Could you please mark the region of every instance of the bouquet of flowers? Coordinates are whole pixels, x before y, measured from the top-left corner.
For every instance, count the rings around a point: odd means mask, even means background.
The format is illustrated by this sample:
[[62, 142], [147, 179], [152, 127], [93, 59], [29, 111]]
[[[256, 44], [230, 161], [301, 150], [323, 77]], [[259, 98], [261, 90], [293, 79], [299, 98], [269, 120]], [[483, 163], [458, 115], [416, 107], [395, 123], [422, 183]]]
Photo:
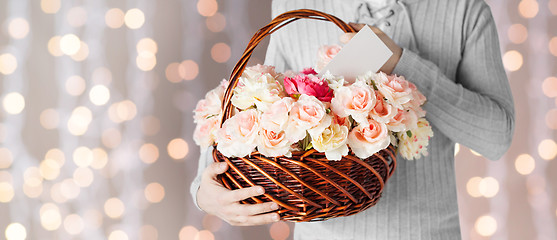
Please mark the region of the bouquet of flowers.
[[[276, 72], [274, 66], [256, 65], [245, 69], [233, 93], [231, 102], [237, 111], [221, 125], [223, 96], [228, 84], [224, 79], [220, 85], [206, 94], [205, 98], [199, 101], [195, 110], [194, 122], [197, 124], [194, 135], [194, 141], [204, 149], [216, 143], [217, 150], [227, 157], [245, 157], [256, 151], [267, 157], [290, 156], [292, 152], [312, 149], [325, 154], [328, 160], [340, 160], [352, 151], [355, 156], [365, 159], [391, 145], [396, 146], [401, 156], [409, 160], [415, 159], [427, 154], [428, 141], [433, 135], [430, 125], [425, 118], [426, 113], [421, 107], [426, 100], [413, 83], [400, 76], [369, 72], [357, 77], [354, 82], [348, 82], [341, 76], [334, 76], [328, 72], [319, 75], [313, 68], [307, 68], [300, 72], [287, 71], [283, 73]], [[337, 45], [320, 47], [316, 69], [322, 69], [341, 48]]]

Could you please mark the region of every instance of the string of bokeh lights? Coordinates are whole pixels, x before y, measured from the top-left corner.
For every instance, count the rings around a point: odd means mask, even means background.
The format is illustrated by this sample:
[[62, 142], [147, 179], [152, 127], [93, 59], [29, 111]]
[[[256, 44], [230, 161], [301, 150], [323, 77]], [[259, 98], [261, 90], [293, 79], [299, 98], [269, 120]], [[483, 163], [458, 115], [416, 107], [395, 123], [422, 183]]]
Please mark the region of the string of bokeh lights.
[[[68, 178], [52, 185], [50, 197], [55, 203], [44, 203], [40, 209], [40, 224], [47, 231], [59, 230], [63, 224], [67, 233], [74, 235], [82, 233], [85, 224], [98, 228], [102, 226], [102, 213], [94, 210], [85, 213], [83, 218], [77, 214], [70, 214], [63, 219], [59, 205], [76, 199], [83, 189], [90, 187], [94, 181], [93, 170], [97, 170], [107, 178], [112, 178], [116, 172], [102, 171], [109, 163], [109, 154], [120, 146], [122, 139], [122, 133], [116, 126], [104, 130], [101, 137], [102, 147], [91, 149], [85, 146], [79, 146], [70, 154], [76, 166], [73, 178]], [[58, 180], [66, 160], [66, 154], [60, 148], [53, 148], [46, 153], [44, 159], [36, 166], [27, 168], [23, 176], [25, 182], [22, 189], [28, 198], [38, 198], [43, 195], [45, 182]], [[79, 106], [72, 110], [65, 127], [63, 114], [55, 108], [48, 108], [41, 112], [39, 121], [41, 126], [49, 131], [67, 127], [68, 132], [74, 136], [85, 136], [96, 116], [87, 106]], [[52, 36], [46, 45], [49, 53], [55, 57], [69, 56], [75, 62], [86, 61], [90, 53], [89, 45], [75, 34], [69, 34]], [[104, 67], [98, 67], [92, 74], [91, 81], [96, 84], [90, 87], [88, 94], [89, 101], [96, 106], [106, 106], [109, 102], [115, 90], [109, 88], [111, 77], [111, 71]], [[107, 27], [117, 29], [125, 26], [132, 30], [140, 29], [145, 24], [145, 16], [142, 10], [136, 8], [130, 9], [125, 12], [117, 8], [106, 10], [105, 21]], [[156, 65], [157, 44], [152, 38], [144, 38], [138, 41], [136, 63], [138, 69], [145, 72], [153, 70]], [[116, 124], [126, 123], [136, 118], [138, 109], [133, 101], [127, 99], [110, 104], [106, 112], [110, 120]], [[199, 1], [198, 6], [199, 13], [207, 18], [207, 27], [214, 32], [223, 31], [225, 24], [224, 15], [215, 12], [218, 7], [215, 1]], [[199, 72], [197, 63], [191, 60], [184, 60], [177, 69], [171, 67], [175, 64], [170, 64], [166, 72], [168, 80], [175, 83], [179, 82], [172, 74], [184, 80], [194, 80]], [[21, 92], [4, 93], [3, 102], [4, 110], [11, 115], [19, 115], [25, 110], [25, 98]], [[76, 98], [86, 94], [88, 82], [81, 75], [72, 75], [65, 80], [63, 85], [67, 94]], [[2, 171], [0, 186], [0, 202], [9, 203], [13, 201], [16, 190], [11, 175], [8, 171]], [[29, 22], [24, 18], [15, 18], [10, 21], [8, 27], [9, 35], [14, 39], [24, 39], [30, 31]], [[108, 198], [103, 206], [105, 215], [112, 219], [121, 219], [125, 212], [125, 203], [118, 198]], [[169, 141], [166, 150], [171, 158], [177, 160], [184, 159], [188, 152], [188, 144], [183, 138], [176, 138]], [[83, 27], [87, 21], [87, 11], [82, 7], [73, 7], [66, 12], [67, 24], [74, 28]], [[146, 164], [153, 164], [159, 157], [159, 149], [154, 143], [143, 143], [138, 151], [139, 158]], [[0, 58], [0, 73], [7, 76], [15, 73], [18, 67], [18, 59], [11, 53], [1, 53]], [[164, 188], [160, 183], [154, 182], [146, 185], [144, 192], [145, 198], [148, 202], [155, 203], [162, 201], [164, 197]], [[5, 234], [7, 239], [25, 239], [28, 230], [23, 224], [15, 222], [8, 225]], [[212, 50], [212, 58], [218, 63], [225, 63], [230, 57], [230, 48], [224, 43], [217, 43]], [[142, 129], [146, 136], [157, 134], [160, 129], [160, 120], [154, 116], [146, 116], [142, 122]], [[42, 0], [39, 5], [45, 14], [61, 15], [62, 3], [58, 0]], [[10, 169], [13, 165], [13, 155], [9, 148], [0, 148], [0, 169]], [[108, 234], [108, 239], [128, 239], [128, 234], [121, 230], [114, 230]], [[146, 225], [141, 228], [141, 234], [156, 235], [156, 228], [150, 225]]]
[[[536, 168], [536, 159], [542, 158], [544, 162], [538, 162], [541, 168], [545, 168], [546, 162], [555, 158], [557, 154], [557, 145], [554, 140], [549, 137], [540, 141], [537, 145], [537, 149], [528, 149], [528, 153], [519, 154], [514, 161], [514, 168], [517, 174], [527, 176], [526, 180], [529, 194], [535, 195], [546, 191], [545, 184], [539, 185], [540, 181], [545, 179], [538, 174], [532, 174]], [[508, 38], [501, 39], [501, 43], [511, 42], [506, 45], [502, 45], [502, 49], [509, 49], [504, 52], [503, 57], [503, 63], [505, 68], [509, 74], [519, 71], [523, 67], [524, 61], [523, 54], [518, 49], [528, 43], [529, 37], [529, 29], [522, 23], [513, 23], [506, 29], [499, 28], [499, 31], [503, 31]], [[496, 196], [499, 192], [501, 179], [497, 179], [491, 176], [483, 178], [477, 176], [469, 179], [466, 184], [466, 190], [469, 195], [474, 198], [484, 197], [490, 199]], [[482, 237], [492, 237], [497, 231], [499, 223], [493, 216], [487, 214], [478, 217], [474, 224], [474, 233]], [[538, 2], [534, 0], [523, 0], [518, 3], [517, 13], [523, 20], [519, 21], [528, 24], [534, 18], [539, 15], [540, 10], [540, 6]], [[557, 97], [557, 79], [552, 76], [548, 76], [542, 83], [541, 89], [537, 88], [533, 92], [543, 92], [547, 98], [552, 98]], [[536, 40], [547, 41], [547, 48], [541, 49], [538, 54], [542, 55], [550, 53], [557, 58], [557, 37], [542, 39], [538, 35]], [[557, 129], [557, 114], [555, 114], [556, 108], [552, 108], [547, 113], [545, 118], [546, 132]], [[557, 15], [557, 1], [552, 0], [547, 3], [547, 8], [552, 15]], [[501, 201], [493, 201], [492, 208], [501, 208]], [[503, 1], [501, 8], [492, 8], [493, 12], [498, 9], [504, 9], [507, 3]], [[548, 21], [549, 16], [541, 16], [543, 21]], [[505, 222], [507, 218], [499, 217], [500, 221]], [[551, 228], [553, 224], [545, 224], [545, 227]], [[536, 134], [532, 138], [538, 141]], [[505, 235], [497, 235], [506, 239]], [[470, 151], [474, 154], [480, 156], [476, 152]], [[557, 98], [556, 98], [555, 103], [557, 107]], [[555, 213], [557, 216], [557, 209]]]
[[[138, 114], [138, 103], [120, 96], [110, 85], [112, 77], [111, 69], [100, 67], [93, 70], [89, 82], [81, 75], [68, 76], [63, 82], [64, 94], [73, 97], [84, 96], [92, 104], [77, 106], [67, 113], [58, 108], [48, 108], [41, 111], [38, 123], [46, 130], [64, 131], [77, 138], [86, 136], [92, 125], [109, 126], [101, 131], [99, 138], [102, 145], [97, 147], [78, 146], [70, 150], [52, 148], [45, 153], [43, 159], [19, 172], [14, 169], [14, 159], [20, 160], [23, 153], [14, 151], [13, 143], [8, 146], [6, 139], [19, 133], [22, 128], [13, 128], [12, 121], [6, 120], [0, 127], [0, 139], [3, 145], [0, 149], [0, 203], [13, 204], [18, 201], [27, 202], [19, 198], [18, 191], [22, 190], [22, 198], [46, 200], [38, 210], [40, 226], [47, 231], [62, 231], [70, 235], [82, 235], [88, 226], [100, 230], [106, 222], [114, 223], [125, 216], [127, 206], [122, 199], [115, 197], [107, 198], [99, 209], [92, 208], [80, 213], [65, 212], [63, 205], [73, 201], [99, 181], [94, 177], [99, 175], [105, 179], [113, 178], [117, 171], [111, 167], [111, 154], [122, 146], [123, 138], [122, 125], [138, 120], [143, 135], [154, 136], [160, 131], [162, 121], [155, 116]], [[519, 49], [531, 39], [527, 25], [528, 21], [538, 16], [541, 9], [547, 9], [553, 16], [557, 15], [557, 0], [543, 1], [521, 0], [515, 10], [522, 20], [498, 31], [504, 31], [507, 37], [504, 42], [511, 42], [504, 47], [503, 62], [505, 68], [510, 74], [522, 70], [525, 60], [524, 54]], [[545, 138], [535, 144], [536, 149], [517, 155], [513, 162], [516, 174], [526, 176], [529, 194], [536, 195], [546, 190], [548, 185], [533, 174], [537, 168], [557, 157], [557, 144], [554, 139]], [[5, 20], [11, 46], [7, 46], [0, 51], [0, 73], [6, 81], [22, 72], [25, 68], [19, 51], [13, 50], [17, 43], [28, 38], [32, 29], [28, 17], [22, 14]], [[93, 48], [77, 34], [68, 33], [53, 36], [45, 45], [52, 56], [58, 58], [66, 57], [77, 63], [87, 61], [93, 51], [101, 51]], [[189, 144], [184, 138], [175, 138], [168, 141], [166, 148], [161, 150], [155, 143], [140, 143], [136, 150], [139, 159], [147, 166], [156, 163], [162, 152], [166, 152], [172, 160], [182, 161], [189, 153]], [[127, 9], [111, 8], [104, 13], [105, 26], [111, 29], [127, 28], [131, 31], [141, 29], [147, 20], [143, 10], [136, 8]], [[43, 13], [62, 16], [71, 28], [80, 28], [87, 24], [88, 9], [80, 6], [71, 8], [64, 12], [60, 11], [62, 4], [60, 0], [43, 0], [31, 4], [39, 4]], [[135, 67], [141, 72], [151, 72], [157, 65], [158, 43], [150, 37], [143, 37], [135, 45]], [[214, 34], [225, 30], [227, 22], [216, 0], [199, 0], [196, 5], [198, 14], [205, 18], [205, 28]], [[199, 74], [199, 64], [194, 58], [167, 64], [164, 71], [167, 80], [172, 84], [195, 80]], [[492, 199], [500, 192], [500, 178], [473, 176], [467, 181], [465, 188], [470, 197]], [[214, 239], [214, 233], [223, 227], [223, 222], [214, 216], [204, 215], [201, 229], [191, 225], [184, 226], [177, 234], [181, 240], [190, 239]], [[24, 115], [26, 107], [26, 98], [24, 89], [5, 88], [2, 97], [2, 105], [7, 119]], [[554, 99], [554, 106], [545, 113], [544, 123], [548, 131], [557, 130], [557, 77], [548, 75], [538, 87], [547, 99]], [[474, 231], [482, 237], [491, 237], [498, 231], [498, 221], [490, 214], [479, 216], [474, 223]], [[145, 185], [139, 194], [146, 204], [160, 203], [165, 197], [165, 187], [156, 181]], [[25, 239], [30, 230], [30, 223], [19, 219], [6, 226], [5, 235], [8, 240]], [[231, 48], [226, 42], [217, 42], [211, 48], [210, 55], [215, 63], [228, 63], [231, 56]], [[272, 239], [287, 239], [290, 230], [287, 224], [280, 222], [270, 226], [269, 232]], [[557, 57], [557, 35], [540, 40], [546, 43], [542, 53]], [[122, 229], [112, 229], [107, 234], [109, 240], [130, 239], [130, 232]], [[140, 236], [156, 238], [158, 229], [151, 225], [142, 225], [139, 232]], [[96, 113], [91, 107], [102, 107], [111, 124], [99, 124]], [[455, 157], [461, 152], [458, 143], [455, 150]], [[476, 157], [481, 157], [478, 153], [471, 151]]]
[[[48, 231], [64, 230], [71, 235], [77, 235], [83, 232], [85, 225], [95, 228], [100, 228], [103, 221], [102, 210], [92, 209], [80, 215], [73, 213], [62, 218], [63, 204], [67, 204], [87, 192], [80, 189], [90, 188], [94, 181], [94, 175], [99, 174], [106, 178], [112, 178], [117, 172], [106, 169], [109, 157], [106, 149], [117, 149], [123, 140], [118, 126], [103, 130], [101, 138], [103, 146], [92, 149], [85, 146], [79, 146], [69, 153], [55, 147], [47, 151], [44, 158], [37, 166], [27, 167], [21, 177], [25, 180], [22, 189], [24, 194], [31, 199], [35, 198], [48, 199], [56, 203], [48, 202], [40, 207], [40, 225]], [[86, 106], [79, 106], [74, 108], [67, 120], [67, 126], [63, 125], [65, 118], [63, 109], [48, 108], [40, 113], [40, 125], [49, 130], [59, 129], [61, 136], [65, 126], [70, 134], [77, 137], [86, 135], [92, 124], [98, 117]], [[50, 54], [55, 57], [68, 56], [75, 62], [85, 61], [89, 55], [89, 46], [76, 35], [71, 33], [52, 37], [46, 45]], [[103, 106], [107, 104], [115, 90], [107, 87], [111, 80], [111, 73], [109, 69], [101, 67], [93, 71], [91, 82], [96, 84], [91, 86], [88, 95], [89, 101], [95, 106]], [[133, 101], [128, 99], [112, 103], [106, 112], [110, 120], [115, 124], [132, 121], [137, 116], [137, 107]], [[138, 54], [137, 67], [143, 71], [151, 71], [156, 64], [156, 42], [143, 39], [137, 43]], [[4, 110], [11, 115], [21, 115], [25, 107], [25, 98], [21, 92], [6, 93], [3, 99]], [[13, 176], [7, 171], [0, 171], [0, 203], [13, 203], [15, 193]], [[78, 75], [74, 75], [66, 79], [62, 84], [69, 96], [78, 97], [84, 95], [88, 82]], [[29, 33], [29, 24], [25, 18], [15, 18], [8, 24], [8, 33], [14, 39], [24, 39]], [[104, 212], [109, 218], [120, 219], [125, 211], [123, 201], [117, 198], [108, 198], [104, 204]], [[76, 29], [86, 24], [87, 12], [83, 7], [72, 7], [66, 14], [68, 24]], [[144, 23], [145, 19], [142, 11], [138, 9], [131, 9], [120, 19], [129, 29], [139, 29]], [[0, 56], [0, 73], [7, 76], [16, 73], [18, 60], [14, 54], [6, 53]], [[164, 196], [164, 188], [156, 182], [149, 184], [141, 191], [147, 201], [153, 203], [160, 202]], [[8, 225], [5, 232], [6, 239], [24, 239], [28, 233], [26, 227], [17, 221]], [[10, 169], [14, 174], [14, 155], [9, 147], [0, 148], [0, 169]], [[139, 157], [147, 164], [155, 162], [158, 157], [158, 149], [151, 144], [142, 146]], [[44, 13], [62, 16], [60, 1], [44, 0], [39, 3]], [[147, 135], [155, 135], [160, 128], [160, 122], [151, 115], [144, 119], [143, 132]], [[65, 160], [71, 157], [74, 163], [72, 178], [60, 179], [68, 165]], [[121, 230], [114, 230], [108, 234], [108, 239], [128, 239], [128, 234]], [[120, 20], [111, 15], [109, 10], [106, 15], [106, 25], [115, 27], [114, 22]], [[173, 154], [174, 157], [183, 158], [186, 154]], [[46, 192], [48, 184], [50, 188], [50, 197]], [[172, 146], [168, 146], [172, 153], [176, 152]], [[17, 162], [24, 160], [19, 156]], [[184, 152], [183, 148], [177, 152]], [[21, 189], [17, 185], [16, 190]], [[32, 224], [24, 224], [28, 227]]]
[[[532, 18], [528, 20], [529, 25], [537, 27], [530, 29], [529, 53], [530, 57], [540, 54], [540, 58], [528, 61], [531, 81], [531, 86], [538, 86], [542, 84], [541, 92], [539, 87], [529, 88], [528, 95], [532, 96], [531, 107], [530, 112], [532, 116], [542, 116], [547, 113], [547, 110], [553, 108], [553, 102], [547, 100], [543, 93], [543, 81], [553, 74], [553, 70], [551, 60], [555, 58], [548, 53], [547, 49], [540, 49], [539, 45], [547, 45], [551, 42], [551, 38], [548, 33], [547, 29], [551, 24], [543, 19], [548, 19], [551, 15], [550, 11], [539, 11], [536, 18]], [[526, 179], [526, 185], [528, 189], [528, 194], [526, 198], [529, 204], [532, 216], [533, 224], [536, 234], [541, 238], [553, 239], [557, 238], [557, 232], [555, 228], [555, 217], [552, 211], [547, 211], [553, 207], [550, 198], [552, 188], [547, 186], [546, 182], [550, 174], [547, 173], [548, 161], [536, 161], [536, 167]], [[555, 134], [542, 124], [534, 124], [531, 128], [530, 141], [536, 143], [540, 141], [555, 144], [554, 140]], [[543, 145], [539, 144], [537, 149], [542, 148], [538, 155], [543, 158]]]

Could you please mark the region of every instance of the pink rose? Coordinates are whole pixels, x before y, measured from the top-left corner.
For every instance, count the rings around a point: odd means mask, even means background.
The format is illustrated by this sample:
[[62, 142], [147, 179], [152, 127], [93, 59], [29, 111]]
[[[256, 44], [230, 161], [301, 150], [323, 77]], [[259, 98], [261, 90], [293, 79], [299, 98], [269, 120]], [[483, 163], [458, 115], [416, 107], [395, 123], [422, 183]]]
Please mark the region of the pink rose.
[[375, 91], [376, 99], [376, 104], [375, 106], [370, 113], [370, 116], [375, 120], [379, 122], [386, 123], [388, 123], [397, 113], [397, 109], [395, 108], [386, 101], [383, 95], [382, 95], [377, 91]]
[[303, 94], [311, 96], [314, 96], [321, 101], [330, 102], [333, 96], [333, 91], [329, 87], [327, 82], [318, 78], [317, 76], [313, 75], [308, 75], [300, 74], [292, 78], [290, 77], [285, 77], [284, 80], [285, 91], [291, 96], [297, 94]]
[[285, 97], [280, 100], [275, 102], [262, 114], [261, 119], [261, 126], [262, 128], [279, 132], [285, 129], [288, 121], [290, 111], [295, 101], [289, 97]]
[[271, 130], [265, 129], [261, 129], [261, 130], [257, 139], [257, 148], [259, 152], [265, 156], [270, 157], [276, 157], [285, 155], [289, 155], [292, 143], [287, 140], [286, 136], [284, 131], [276, 132]]
[[199, 124], [200, 122], [204, 121], [208, 118], [215, 116], [221, 113], [222, 106], [222, 100], [226, 89], [228, 85], [228, 80], [222, 80], [220, 84], [214, 89], [206, 93], [205, 98], [198, 102], [194, 111], [194, 122]]
[[197, 124], [194, 133], [193, 138], [196, 144], [200, 146], [203, 149], [205, 149], [213, 144], [215, 139], [215, 131], [219, 129], [220, 125], [221, 115], [217, 115], [203, 121]]
[[409, 88], [411, 89], [412, 93], [412, 101], [417, 102], [415, 103], [418, 107], [419, 106], [423, 105], [426, 101], [426, 97], [417, 89], [416, 85], [411, 82], [408, 81]]
[[416, 128], [417, 126], [418, 119], [417, 115], [415, 111], [411, 109], [401, 110], [403, 109], [397, 109], [397, 114], [387, 123], [388, 129], [394, 132], [400, 132], [405, 131]]
[[205, 120], [210, 116], [216, 114], [220, 114], [220, 106], [213, 104], [209, 100], [205, 99], [203, 99], [199, 101], [198, 102], [195, 109], [194, 110], [194, 122], [197, 123], [203, 122]]
[[413, 83], [409, 82], [409, 86], [412, 91], [412, 98], [408, 103], [404, 104], [403, 105], [404, 108], [409, 109], [413, 109], [416, 113], [417, 117], [420, 118], [424, 117], [426, 113], [421, 107], [421, 106], [425, 104], [426, 100], [426, 98], [417, 88]]
[[416, 114], [417, 118], [421, 118], [425, 117], [426, 113], [426, 112], [423, 108], [419, 107], [410, 107], [410, 109], [414, 111]]
[[306, 131], [318, 126], [327, 115], [325, 105], [315, 97], [306, 95], [301, 95], [297, 102], [294, 103], [290, 112], [287, 126], [285, 131], [288, 138], [292, 142], [296, 142], [306, 137]]
[[258, 111], [254, 109], [248, 109], [248, 110], [240, 112], [225, 121], [221, 129], [218, 130], [216, 134], [217, 149], [224, 155], [228, 157], [243, 157], [253, 152], [257, 144], [256, 140], [260, 129], [259, 123], [260, 119]]
[[333, 123], [341, 126], [345, 126], [349, 129], [351, 128], [351, 124], [349, 118], [350, 117], [340, 117], [337, 115], [333, 113]]
[[364, 81], [358, 81], [353, 84], [349, 86], [343, 86], [336, 90], [335, 95], [331, 102], [331, 108], [334, 113], [341, 117], [346, 117], [351, 116], [356, 122], [361, 123], [366, 122], [370, 111], [372, 110], [375, 105], [376, 101], [376, 97], [373, 91]]
[[383, 123], [378, 122], [370, 118], [366, 123], [363, 123], [357, 126], [349, 133], [347, 142], [349, 146], [357, 157], [364, 159], [369, 157], [383, 149], [387, 148], [390, 143], [390, 137], [388, 133], [387, 126]]
[[302, 74], [307, 75], [317, 75], [318, 73], [312, 68], [305, 68], [304, 70], [303, 68]]
[[338, 45], [326, 45], [319, 48], [318, 53], [317, 69], [322, 70], [338, 53], [341, 49], [342, 48]]
[[374, 76], [374, 80], [377, 88], [390, 104], [399, 109], [403, 109], [403, 104], [408, 103], [412, 98], [412, 90], [410, 87], [409, 82], [405, 80], [403, 76], [390, 75], [386, 75], [381, 72]]
[[272, 77], [276, 77], [278, 75], [275, 71], [275, 67], [266, 65], [257, 64], [257, 65], [249, 67], [246, 68], [243, 73], [243, 76], [249, 78], [257, 78], [261, 75], [268, 74], [272, 76]]

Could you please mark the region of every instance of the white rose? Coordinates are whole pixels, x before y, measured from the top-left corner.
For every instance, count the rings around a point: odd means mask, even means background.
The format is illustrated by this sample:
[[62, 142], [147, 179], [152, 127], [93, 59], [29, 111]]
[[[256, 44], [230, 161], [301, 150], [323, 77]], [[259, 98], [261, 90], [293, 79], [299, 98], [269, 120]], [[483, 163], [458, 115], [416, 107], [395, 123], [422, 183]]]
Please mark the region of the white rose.
[[326, 81], [327, 81], [329, 88], [334, 90], [335, 91], [339, 88], [344, 86], [346, 82], [344, 78], [342, 77], [338, 77], [333, 75], [328, 71], [321, 77]]
[[229, 81], [223, 80], [216, 88], [206, 93], [205, 98], [198, 102], [194, 111], [194, 122], [199, 124], [201, 122], [211, 117], [221, 114], [222, 108], [222, 102], [224, 93]]
[[206, 149], [214, 143], [216, 131], [219, 129], [220, 125], [221, 115], [217, 115], [209, 118], [201, 122], [197, 123], [194, 133], [193, 138], [196, 144], [200, 146], [202, 149]]
[[285, 130], [287, 122], [289, 117], [289, 113], [295, 100], [289, 97], [285, 97], [275, 102], [262, 114], [261, 119], [261, 127], [265, 129], [272, 130], [278, 132]]
[[262, 74], [255, 78], [241, 77], [240, 76], [238, 84], [234, 91], [231, 101], [234, 106], [240, 109], [246, 109], [255, 105], [258, 110], [262, 111], [266, 111], [271, 104], [281, 99], [282, 93], [282, 86], [276, 81], [274, 77], [267, 73], [266, 74]]
[[397, 133], [399, 141], [398, 146], [398, 151], [401, 155], [403, 157], [408, 160], [418, 159], [422, 156], [428, 156], [427, 148], [430, 139], [433, 135], [432, 129], [428, 121], [424, 118], [420, 118], [417, 124], [417, 128], [410, 130], [410, 134], [405, 131]]
[[219, 151], [225, 156], [230, 157], [243, 157], [253, 152], [257, 144], [257, 137], [260, 129], [259, 125], [260, 117], [258, 111], [254, 109], [248, 109], [248, 110], [240, 112], [225, 121], [221, 129], [218, 130], [216, 135], [217, 149]]

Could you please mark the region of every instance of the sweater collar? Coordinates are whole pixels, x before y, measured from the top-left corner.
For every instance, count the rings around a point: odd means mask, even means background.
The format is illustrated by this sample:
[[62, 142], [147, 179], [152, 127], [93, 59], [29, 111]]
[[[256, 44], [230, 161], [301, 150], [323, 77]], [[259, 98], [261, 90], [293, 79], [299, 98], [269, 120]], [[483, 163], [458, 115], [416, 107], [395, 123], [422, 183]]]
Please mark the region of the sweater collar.
[[[421, 0], [393, 0], [391, 1], [394, 2], [400, 1], [406, 4], [411, 4], [419, 1]], [[353, 2], [354, 4], [358, 4], [366, 2], [373, 2], [378, 0], [354, 0]], [[388, 2], [390, 1], [392, 0], [390, 0], [383, 0]]]

